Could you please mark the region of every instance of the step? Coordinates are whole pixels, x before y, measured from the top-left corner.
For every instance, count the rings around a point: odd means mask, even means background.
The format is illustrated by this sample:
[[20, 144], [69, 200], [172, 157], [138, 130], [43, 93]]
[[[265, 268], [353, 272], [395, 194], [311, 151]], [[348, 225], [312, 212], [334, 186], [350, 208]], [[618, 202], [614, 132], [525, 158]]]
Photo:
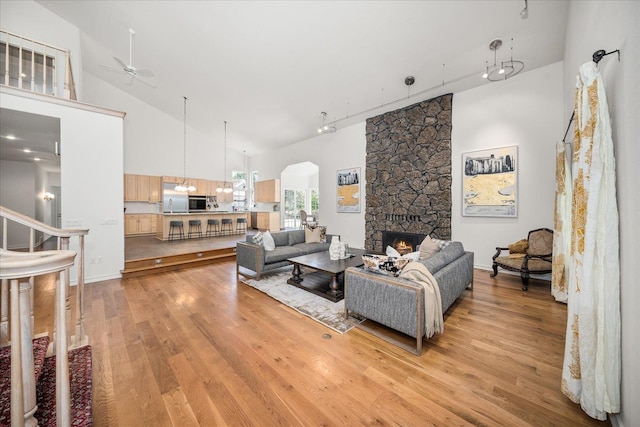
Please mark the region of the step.
[[[10, 412], [11, 406], [11, 346], [0, 347], [0, 426], [9, 426], [11, 418]], [[33, 340], [34, 371], [36, 382], [38, 382], [43, 370], [46, 352], [50, 342], [49, 336], [43, 336]]]
[[223, 248], [172, 255], [153, 257], [129, 261], [125, 262], [125, 269], [121, 271], [123, 277], [132, 277], [189, 267], [192, 267], [235, 259], [236, 251], [235, 247]]
[[[70, 392], [71, 396], [71, 426], [92, 426], [92, 357], [91, 346], [84, 346], [69, 351]], [[38, 408], [35, 415], [39, 426], [56, 427], [56, 375], [55, 370], [56, 356], [52, 356], [45, 359], [41, 377], [37, 385], [37, 398]]]

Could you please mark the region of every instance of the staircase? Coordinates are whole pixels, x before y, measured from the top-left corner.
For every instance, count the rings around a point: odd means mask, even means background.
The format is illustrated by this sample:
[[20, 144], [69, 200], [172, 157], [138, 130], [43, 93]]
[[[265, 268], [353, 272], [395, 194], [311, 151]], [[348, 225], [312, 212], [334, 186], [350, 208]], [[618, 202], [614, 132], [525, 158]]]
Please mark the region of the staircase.
[[[1, 206], [3, 247], [0, 250], [0, 277], [2, 281], [0, 309], [0, 426], [29, 427], [38, 425], [57, 426], [91, 426], [92, 376], [91, 350], [84, 328], [84, 237], [89, 230], [56, 229]], [[35, 276], [52, 274], [55, 278], [55, 306], [47, 308], [53, 312], [52, 343], [47, 332], [42, 337], [34, 338], [34, 308]], [[7, 250], [8, 220], [30, 229], [29, 252]], [[41, 232], [57, 237], [57, 250], [45, 251], [34, 251], [35, 232]], [[71, 327], [71, 308], [69, 271], [76, 263], [78, 272], [75, 306], [75, 329]], [[78, 238], [78, 253], [68, 249], [70, 238]]]

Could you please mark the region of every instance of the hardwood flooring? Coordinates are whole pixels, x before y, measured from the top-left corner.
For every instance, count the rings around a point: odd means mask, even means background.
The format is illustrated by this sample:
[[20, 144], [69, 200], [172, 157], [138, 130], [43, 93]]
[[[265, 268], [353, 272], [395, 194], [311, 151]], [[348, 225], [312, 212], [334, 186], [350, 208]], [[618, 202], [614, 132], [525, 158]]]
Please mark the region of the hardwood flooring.
[[[93, 283], [86, 286], [86, 323], [93, 352], [93, 417], [95, 426], [238, 426], [307, 425], [494, 426], [586, 426], [611, 424], [592, 420], [560, 392], [560, 383], [567, 307], [552, 300], [548, 282], [531, 280], [529, 292], [520, 291], [520, 278], [502, 273], [492, 280], [487, 271], [475, 270], [474, 291], [467, 290], [445, 315], [445, 333], [425, 342], [422, 357], [417, 357], [356, 328], [343, 335], [334, 332], [248, 286], [236, 281], [234, 261], [132, 278]], [[42, 307], [49, 306], [51, 284], [36, 283], [45, 290], [37, 293], [36, 330], [45, 328], [51, 318]]]

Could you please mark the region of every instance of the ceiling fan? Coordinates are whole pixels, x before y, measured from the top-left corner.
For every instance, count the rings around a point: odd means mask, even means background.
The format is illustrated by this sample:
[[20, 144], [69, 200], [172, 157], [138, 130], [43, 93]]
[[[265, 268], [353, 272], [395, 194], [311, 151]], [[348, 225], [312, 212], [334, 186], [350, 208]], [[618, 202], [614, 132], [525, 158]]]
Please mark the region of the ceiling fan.
[[103, 65], [99, 65], [99, 68], [107, 71], [116, 72], [123, 72], [130, 76], [126, 83], [126, 84], [131, 85], [135, 79], [153, 88], [157, 86], [144, 78], [146, 77], [152, 77], [155, 75], [152, 71], [145, 69], [139, 69], [132, 65], [133, 42], [132, 42], [135, 31], [130, 28], [129, 31], [129, 63], [128, 65], [120, 59], [114, 56], [114, 60], [119, 64], [121, 68], [114, 68]]

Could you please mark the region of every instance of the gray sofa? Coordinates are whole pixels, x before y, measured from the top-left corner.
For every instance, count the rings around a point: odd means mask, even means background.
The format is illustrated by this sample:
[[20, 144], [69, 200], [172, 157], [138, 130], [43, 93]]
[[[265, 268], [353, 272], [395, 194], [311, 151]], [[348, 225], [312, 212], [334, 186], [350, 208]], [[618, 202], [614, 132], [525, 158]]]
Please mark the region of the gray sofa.
[[[416, 338], [415, 348], [407, 345], [362, 324], [358, 326], [419, 356], [422, 351], [422, 342], [425, 334], [424, 305], [424, 290], [421, 285], [403, 278], [388, 276], [366, 270], [361, 267], [351, 267], [345, 271], [345, 311], [347, 316], [356, 314]], [[451, 242], [447, 247], [428, 258], [420, 260], [432, 274], [436, 280], [440, 291], [443, 314], [451, 306], [464, 290], [473, 286], [473, 267], [474, 257], [472, 252], [466, 252], [461, 242]]]
[[[265, 251], [264, 247], [253, 243], [253, 235], [246, 235], [246, 241], [237, 241], [236, 253], [237, 275], [241, 275], [259, 280], [262, 274], [273, 270], [291, 265], [287, 260], [289, 258], [329, 250], [332, 235], [326, 234], [326, 243], [305, 243], [305, 230], [287, 230], [285, 231], [271, 232], [276, 246], [273, 251]], [[247, 273], [245, 269], [254, 272], [254, 276]]]

